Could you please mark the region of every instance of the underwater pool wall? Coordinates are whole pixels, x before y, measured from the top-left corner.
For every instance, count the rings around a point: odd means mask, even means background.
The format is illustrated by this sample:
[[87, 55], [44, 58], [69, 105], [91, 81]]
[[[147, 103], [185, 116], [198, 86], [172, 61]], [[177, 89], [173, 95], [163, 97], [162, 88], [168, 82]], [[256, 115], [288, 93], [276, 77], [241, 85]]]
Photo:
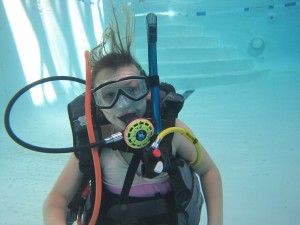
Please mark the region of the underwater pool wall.
[[300, 45], [299, 41], [300, 35], [299, 29], [296, 28], [300, 26], [300, 2], [295, 2], [285, 1], [285, 3], [276, 3], [276, 1], [268, 1], [268, 4], [262, 4], [259, 6], [254, 6], [250, 7], [246, 4], [244, 7], [220, 10], [196, 11], [196, 18], [188, 22], [193, 23], [198, 23], [202, 24], [206, 33], [219, 35], [223, 44], [237, 47], [240, 57], [251, 57], [255, 59], [259, 67], [270, 69], [285, 69], [290, 70], [299, 69], [300, 49]]
[[[145, 1], [126, 1], [136, 15], [137, 25], [137, 51], [141, 52], [136, 55], [141, 56], [143, 65], [147, 68], [146, 55], [146, 28], [145, 15], [149, 12], [158, 12], [158, 66], [162, 77], [170, 71], [170, 64], [164, 65], [164, 57], [172, 60], [193, 61], [193, 55], [203, 57], [197, 61], [204, 61], [215, 56], [218, 60], [226, 57], [226, 48], [233, 48], [232, 52], [228, 52], [227, 56], [236, 59], [247, 59], [247, 69], [255, 68], [268, 69], [279, 69], [290, 70], [299, 69], [300, 49], [300, 34], [299, 30], [300, 24], [300, 1], [232, 1], [225, 3], [221, 1], [201, 1], [197, 3], [193, 1], [168, 1], [164, 2], [144, 0]], [[31, 41], [22, 43], [22, 38], [14, 38], [14, 34], [7, 16], [7, 2], [3, 0], [0, 4], [1, 16], [1, 32], [6, 35], [1, 35], [1, 48], [0, 58], [1, 86], [0, 90], [1, 98], [1, 113], [3, 112], [5, 104], [15, 92], [28, 83], [28, 76], [43, 77], [47, 74], [52, 75], [69, 75], [84, 78], [84, 64], [82, 55], [83, 47], [74, 41], [80, 39], [81, 33], [70, 29], [70, 5], [61, 3], [57, 5], [53, 4], [53, 11], [58, 15], [54, 9], [60, 9], [62, 20], [58, 19], [57, 36], [63, 37], [56, 39], [63, 44], [56, 44], [56, 49], [53, 48], [45, 32], [47, 23], [43, 23], [44, 16], [52, 12], [50, 8], [41, 9], [37, 3], [27, 7], [27, 15], [39, 42]], [[104, 4], [102, 12], [98, 1], [83, 0], [73, 3], [80, 9], [82, 26], [77, 25], [78, 29], [83, 26], [88, 37], [85, 46], [89, 48], [93, 47], [99, 38], [99, 31], [92, 24], [92, 17], [84, 17], [84, 12], [88, 15], [94, 13], [109, 12], [108, 0]], [[162, 50], [165, 45], [162, 36], [167, 33], [171, 38], [179, 34], [193, 36], [197, 35], [203, 37], [199, 41], [195, 39], [192, 46], [203, 43], [199, 50], [184, 50], [185, 54], [179, 44], [177, 49], [173, 47], [172, 51]], [[25, 58], [33, 60], [31, 69], [25, 70], [21, 63]], [[28, 53], [25, 57], [18, 54], [18, 47], [23, 45], [27, 45]], [[109, 13], [104, 13], [99, 24], [107, 25], [110, 17]], [[40, 56], [32, 55], [31, 45], [40, 47]], [[217, 73], [225, 72], [230, 67], [239, 65], [228, 64], [227, 68], [212, 64], [212, 66], [221, 68]], [[210, 37], [215, 40], [213, 44], [202, 41], [204, 37]], [[224, 48], [218, 49], [217, 53], [206, 52], [208, 48]], [[183, 26], [194, 26], [194, 29], [185, 31], [181, 30]], [[203, 69], [196, 73], [215, 73], [209, 70], [205, 71], [205, 64]], [[183, 25], [175, 31], [170, 28], [179, 24]], [[160, 15], [167, 12], [173, 12], [172, 16], [168, 15]], [[188, 67], [192, 70], [198, 65], [193, 65]], [[41, 67], [39, 71], [32, 69], [36, 67]], [[179, 55], [185, 55], [184, 59], [180, 58]], [[25, 38], [27, 33], [21, 33]], [[181, 76], [180, 71], [176, 76]], [[116, 1], [121, 5], [122, 1]], [[23, 4], [24, 10], [27, 5]]]
[[[163, 81], [172, 82], [178, 89], [197, 88], [202, 88], [206, 86], [218, 85], [254, 79], [269, 70], [295, 71], [299, 70], [300, 48], [300, 33], [298, 28], [300, 24], [300, 1], [294, 1], [188, 1], [168, 1], [163, 4], [159, 1], [146, 1], [134, 2], [129, 4], [136, 16], [136, 54], [145, 70], [148, 71], [147, 53], [146, 22], [145, 16], [150, 12], [156, 12], [158, 21], [158, 33], [157, 48], [158, 60], [158, 73]], [[123, 1], [117, 1], [120, 6], [116, 8], [122, 8]], [[109, 21], [109, 13], [107, 17], [105, 21]], [[108, 5], [105, 11], [110, 10]]]

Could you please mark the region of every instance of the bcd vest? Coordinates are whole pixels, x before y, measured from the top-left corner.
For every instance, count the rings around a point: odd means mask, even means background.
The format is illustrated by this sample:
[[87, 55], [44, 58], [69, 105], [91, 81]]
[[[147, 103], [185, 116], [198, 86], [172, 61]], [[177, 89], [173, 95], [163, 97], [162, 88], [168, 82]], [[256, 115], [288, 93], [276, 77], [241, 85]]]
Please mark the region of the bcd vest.
[[[151, 224], [194, 225], [198, 225], [200, 220], [201, 207], [203, 202], [203, 198], [200, 190], [200, 186], [198, 178], [195, 173], [183, 159], [173, 156], [171, 146], [173, 135], [168, 135], [163, 141], [160, 146], [164, 160], [165, 170], [169, 176], [172, 189], [172, 192], [164, 196], [159, 195], [152, 198], [137, 198], [127, 197], [133, 180], [130, 178], [136, 171], [130, 163], [129, 170], [133, 170], [127, 173], [121, 196], [114, 195], [106, 190], [103, 190], [102, 196], [101, 211], [97, 221], [98, 225], [115, 224]], [[81, 187], [69, 205], [69, 211], [68, 218], [75, 217], [82, 209], [84, 212], [84, 224], [88, 224], [89, 219], [93, 210], [95, 187], [94, 180], [93, 161], [91, 152], [88, 148], [86, 151], [75, 152], [76, 157], [79, 159], [79, 166], [84, 175]], [[161, 111], [164, 127], [175, 126], [175, 120], [183, 105], [184, 100], [182, 96], [176, 93], [172, 85], [164, 83], [160, 85], [160, 93]], [[84, 96], [79, 96], [68, 105], [68, 110], [73, 136], [73, 142], [74, 146], [78, 146], [89, 143], [85, 121]], [[93, 106], [92, 113], [95, 133], [98, 140], [102, 138], [99, 125], [105, 125], [109, 124], [104, 115]], [[150, 173], [151, 167], [144, 161], [145, 173], [148, 177], [156, 176]], [[148, 103], [145, 118], [151, 118], [152, 113], [151, 104]], [[122, 142], [110, 147], [120, 150], [126, 146]], [[88, 184], [91, 190], [88, 197], [82, 195]], [[142, 157], [139, 158], [138, 154], [134, 154], [133, 158], [138, 162]]]

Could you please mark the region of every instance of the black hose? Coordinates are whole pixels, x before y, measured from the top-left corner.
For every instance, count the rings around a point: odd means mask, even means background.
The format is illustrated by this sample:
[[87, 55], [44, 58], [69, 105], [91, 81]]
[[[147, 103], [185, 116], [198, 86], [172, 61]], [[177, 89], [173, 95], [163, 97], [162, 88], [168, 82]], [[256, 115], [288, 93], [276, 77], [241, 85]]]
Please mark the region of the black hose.
[[17, 136], [12, 129], [10, 125], [10, 114], [13, 107], [16, 101], [26, 92], [32, 88], [38, 85], [48, 82], [60, 80], [65, 80], [74, 81], [80, 83], [85, 84], [84, 80], [79, 78], [67, 76], [54, 76], [52, 77], [44, 78], [34, 82], [26, 86], [17, 92], [12, 98], [9, 102], [7, 106], [5, 111], [4, 122], [6, 130], [9, 136], [17, 143], [23, 147], [37, 152], [48, 153], [68, 153], [76, 151], [80, 151], [103, 145], [105, 141], [102, 141], [95, 143], [74, 147], [56, 148], [49, 148], [37, 146], [28, 143], [24, 141]]

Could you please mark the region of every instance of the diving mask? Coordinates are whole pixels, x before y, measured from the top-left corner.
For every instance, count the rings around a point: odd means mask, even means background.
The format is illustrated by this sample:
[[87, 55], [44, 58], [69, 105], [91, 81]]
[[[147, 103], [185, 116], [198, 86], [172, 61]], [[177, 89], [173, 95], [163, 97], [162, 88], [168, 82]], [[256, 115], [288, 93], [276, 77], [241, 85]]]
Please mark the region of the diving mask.
[[145, 97], [149, 93], [149, 89], [147, 77], [143, 76], [126, 76], [126, 77], [116, 81], [111, 81], [100, 85], [94, 89], [92, 91], [96, 105], [101, 108], [104, 109], [112, 108], [121, 96], [122, 95], [134, 101], [138, 101]]

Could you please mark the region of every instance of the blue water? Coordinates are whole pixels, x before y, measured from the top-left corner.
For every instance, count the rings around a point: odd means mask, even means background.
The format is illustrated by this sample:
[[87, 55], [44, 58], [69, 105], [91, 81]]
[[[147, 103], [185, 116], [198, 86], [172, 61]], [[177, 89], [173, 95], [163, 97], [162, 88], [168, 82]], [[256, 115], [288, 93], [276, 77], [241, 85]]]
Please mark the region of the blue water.
[[[202, 3], [204, 4], [181, 4], [177, 2], [146, 1], [132, 2], [131, 6], [136, 14], [137, 23], [136, 54], [147, 72], [147, 64], [144, 14], [151, 10], [158, 13], [159, 36], [158, 41], [158, 69], [161, 79], [174, 84], [180, 93], [190, 89], [195, 90], [186, 101], [180, 117], [191, 128], [217, 164], [222, 174], [224, 193], [224, 224], [263, 225], [297, 224], [299, 208], [300, 170], [300, 68], [299, 64], [300, 54], [300, 11], [299, 2], [277, 1], [270, 5], [268, 1], [232, 1], [232, 5]], [[67, 3], [60, 1], [13, 4], [3, 0], [0, 4], [0, 44], [0, 72], [1, 76], [0, 89], [1, 99], [0, 114], [3, 118], [6, 105], [12, 96], [26, 84], [43, 77], [57, 75], [68, 75], [84, 78], [84, 66], [83, 51], [92, 47], [99, 38], [100, 26], [106, 24], [108, 16], [97, 16], [101, 10], [100, 4], [95, 1], [77, 1]], [[0, 172], [1, 224], [42, 224], [42, 203], [68, 158], [68, 154], [58, 155], [38, 153], [26, 150], [16, 144], [9, 138], [1, 124], [0, 131]], [[65, 105], [84, 90], [84, 86], [66, 82], [57, 82], [26, 94], [13, 109], [11, 121], [13, 129], [24, 139], [34, 144], [49, 147], [66, 147], [72, 145], [71, 134]], [[207, 224], [206, 211], [204, 207], [200, 224]], [[159, 15], [172, 9], [174, 16]]]

